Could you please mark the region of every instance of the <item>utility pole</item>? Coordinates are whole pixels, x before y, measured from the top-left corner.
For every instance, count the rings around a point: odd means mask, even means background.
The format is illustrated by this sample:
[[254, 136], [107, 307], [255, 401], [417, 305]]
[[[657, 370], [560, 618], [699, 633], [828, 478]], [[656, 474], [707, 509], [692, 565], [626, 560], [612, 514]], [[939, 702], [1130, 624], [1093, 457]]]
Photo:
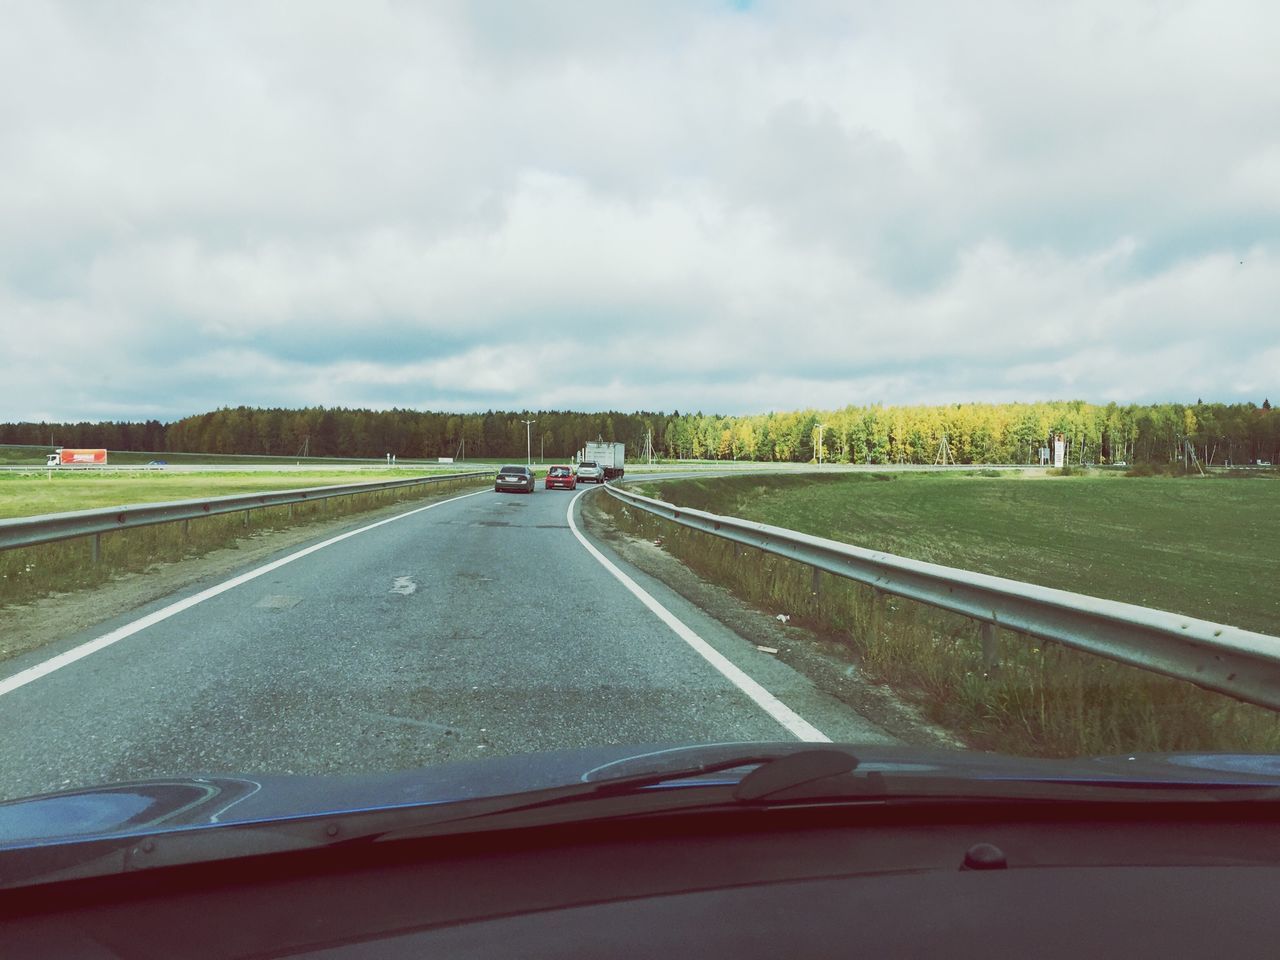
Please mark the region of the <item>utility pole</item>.
[[827, 426], [826, 424], [818, 424], [817, 427], [819, 433], [818, 446], [818, 466], [822, 466], [823, 456], [823, 432]]
[[935, 460], [935, 464], [947, 465], [949, 461], [951, 465], [955, 465], [956, 461], [950, 451], [948, 437], [944, 430]]
[[[1190, 463], [1194, 463], [1201, 476], [1207, 476], [1198, 459], [1193, 446], [1189, 440], [1184, 438], [1184, 443], [1185, 457]], [[1189, 465], [1187, 469], [1189, 473]]]
[[521, 420], [526, 425], [527, 443], [527, 466], [531, 466], [531, 424], [538, 422], [535, 420]]

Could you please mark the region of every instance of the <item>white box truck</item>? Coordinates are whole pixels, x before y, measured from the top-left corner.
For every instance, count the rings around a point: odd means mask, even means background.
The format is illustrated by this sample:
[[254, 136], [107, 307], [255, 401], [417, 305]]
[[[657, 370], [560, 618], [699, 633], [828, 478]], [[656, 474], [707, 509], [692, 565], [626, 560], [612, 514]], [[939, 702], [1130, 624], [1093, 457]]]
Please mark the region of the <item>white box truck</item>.
[[588, 441], [578, 455], [578, 462], [595, 462], [603, 471], [604, 480], [613, 480], [624, 476], [624, 459], [625, 447], [623, 443], [606, 442], [600, 441], [592, 442]]

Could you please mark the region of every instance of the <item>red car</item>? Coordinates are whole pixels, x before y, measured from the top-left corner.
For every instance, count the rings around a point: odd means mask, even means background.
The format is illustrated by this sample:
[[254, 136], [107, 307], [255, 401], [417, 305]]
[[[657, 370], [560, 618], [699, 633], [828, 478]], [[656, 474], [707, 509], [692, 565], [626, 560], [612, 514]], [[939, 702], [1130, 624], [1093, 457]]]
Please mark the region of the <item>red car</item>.
[[576, 477], [572, 467], [563, 465], [554, 465], [549, 467], [545, 479], [545, 489], [563, 488], [570, 490], [576, 489]]

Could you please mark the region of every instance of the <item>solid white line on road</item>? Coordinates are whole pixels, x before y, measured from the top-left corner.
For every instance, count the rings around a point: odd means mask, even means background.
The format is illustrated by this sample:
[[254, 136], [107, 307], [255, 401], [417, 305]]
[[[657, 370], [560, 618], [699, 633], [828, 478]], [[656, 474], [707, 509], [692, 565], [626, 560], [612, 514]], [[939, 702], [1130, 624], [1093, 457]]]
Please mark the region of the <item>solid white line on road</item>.
[[43, 662], [0, 681], [0, 697], [111, 645], [233, 588], [325, 548], [362, 533], [436, 507], [488, 492], [482, 490], [426, 505], [347, 532], [308, 547], [171, 604]]
[[579, 530], [574, 520], [574, 509], [579, 499], [588, 492], [584, 490], [572, 499], [568, 507], [567, 520], [573, 534], [589, 553], [609, 571], [620, 583], [716, 669], [797, 739], [810, 742], [831, 742], [829, 738], [797, 714], [761, 685], [721, 654], [600, 552]]

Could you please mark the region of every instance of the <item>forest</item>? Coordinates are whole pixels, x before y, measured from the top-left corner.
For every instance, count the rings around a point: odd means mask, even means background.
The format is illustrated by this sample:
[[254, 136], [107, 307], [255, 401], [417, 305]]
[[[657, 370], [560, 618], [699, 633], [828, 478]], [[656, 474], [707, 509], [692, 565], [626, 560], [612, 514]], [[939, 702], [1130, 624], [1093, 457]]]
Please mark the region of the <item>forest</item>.
[[1069, 463], [1180, 463], [1196, 458], [1206, 466], [1280, 461], [1280, 417], [1265, 398], [1261, 403], [1094, 404], [1082, 401], [926, 406], [851, 405], [835, 410], [805, 410], [729, 416], [698, 413], [537, 411], [462, 413], [310, 407], [301, 409], [229, 407], [169, 422], [0, 423], [0, 444], [101, 447], [129, 451], [380, 458], [391, 452], [401, 459], [449, 457], [464, 459], [525, 458], [527, 441], [534, 459], [565, 460], [586, 441], [599, 438], [626, 443], [628, 460], [642, 459], [649, 439], [655, 458], [806, 462], [818, 459], [843, 463], [933, 463], [945, 458], [958, 463], [1030, 463], [1056, 433], [1066, 437]]

